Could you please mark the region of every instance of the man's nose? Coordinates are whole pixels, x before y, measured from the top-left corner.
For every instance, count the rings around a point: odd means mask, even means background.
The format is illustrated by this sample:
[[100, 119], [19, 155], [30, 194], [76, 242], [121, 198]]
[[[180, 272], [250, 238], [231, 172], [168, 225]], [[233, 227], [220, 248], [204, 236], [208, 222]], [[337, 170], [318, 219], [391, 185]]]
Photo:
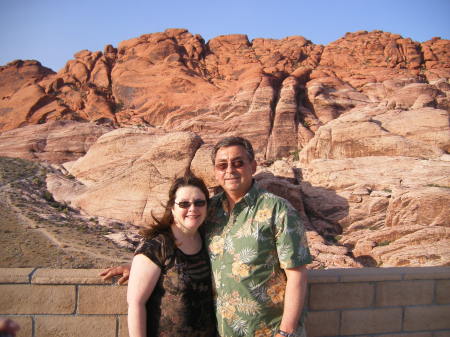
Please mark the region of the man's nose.
[[232, 162], [228, 162], [227, 168], [226, 168], [225, 172], [231, 172], [235, 171], [235, 168]]

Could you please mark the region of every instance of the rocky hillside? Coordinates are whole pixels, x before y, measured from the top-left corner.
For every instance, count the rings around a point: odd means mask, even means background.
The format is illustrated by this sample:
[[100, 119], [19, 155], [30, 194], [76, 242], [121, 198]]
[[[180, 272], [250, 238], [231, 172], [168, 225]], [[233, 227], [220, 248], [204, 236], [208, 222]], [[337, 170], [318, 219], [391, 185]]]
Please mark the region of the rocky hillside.
[[[21, 159], [0, 157], [0, 253], [2, 257], [0, 261], [0, 267], [41, 267], [64, 268], [102, 268], [130, 260], [132, 245], [131, 241], [126, 245], [118, 246], [114, 240], [130, 230], [131, 225], [94, 216], [83, 215], [77, 210], [64, 203], [56, 201], [46, 187], [46, 176], [52, 172], [57, 172], [48, 164], [42, 164]], [[120, 240], [126, 244], [127, 240]]]
[[381, 31], [351, 33], [326, 46], [316, 45], [299, 35], [282, 39], [249, 39], [244, 35], [219, 36], [207, 42], [183, 29], [169, 29], [162, 33], [149, 34], [120, 43], [118, 47], [106, 46], [103, 52], [81, 51], [57, 74], [35, 61], [14, 61], [0, 69], [0, 155], [60, 164], [60, 169], [47, 176], [47, 187], [56, 199], [88, 214], [141, 224], [148, 223], [151, 210], [157, 212], [171, 178], [189, 166], [215, 188], [209, 158], [210, 144], [222, 136], [239, 135], [249, 138], [255, 145], [259, 167], [257, 178], [267, 188], [289, 199], [304, 216], [309, 229], [308, 235], [315, 259], [314, 268], [350, 266], [450, 265], [450, 128], [449, 124], [450, 66], [450, 41], [438, 38], [422, 43]]

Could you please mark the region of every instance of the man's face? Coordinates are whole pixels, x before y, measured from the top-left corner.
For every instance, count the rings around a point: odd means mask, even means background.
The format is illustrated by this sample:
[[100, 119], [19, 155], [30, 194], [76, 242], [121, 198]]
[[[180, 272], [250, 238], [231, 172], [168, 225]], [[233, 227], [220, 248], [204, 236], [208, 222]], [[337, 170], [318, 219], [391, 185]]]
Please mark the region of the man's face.
[[256, 170], [256, 162], [249, 160], [247, 153], [243, 147], [238, 145], [233, 146], [223, 147], [216, 152], [214, 169], [215, 171], [215, 177], [220, 186], [224, 189], [224, 191], [235, 196], [242, 197], [248, 192], [252, 184], [252, 177]]

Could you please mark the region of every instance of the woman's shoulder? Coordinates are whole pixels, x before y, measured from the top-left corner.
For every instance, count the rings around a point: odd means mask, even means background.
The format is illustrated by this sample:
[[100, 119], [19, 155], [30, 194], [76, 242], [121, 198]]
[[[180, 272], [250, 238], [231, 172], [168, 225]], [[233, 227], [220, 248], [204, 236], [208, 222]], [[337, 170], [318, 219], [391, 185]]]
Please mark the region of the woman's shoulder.
[[167, 260], [167, 258], [173, 255], [175, 249], [173, 241], [168, 234], [164, 233], [159, 233], [154, 236], [150, 238], [143, 238], [141, 242], [135, 251], [135, 255], [138, 254], [143, 254], [149, 257], [157, 258], [159, 261], [163, 262]]
[[169, 243], [169, 234], [164, 232], [157, 232], [159, 233], [155, 233], [153, 236], [149, 237], [145, 237], [143, 238], [143, 242], [152, 243], [163, 245], [165, 245]]

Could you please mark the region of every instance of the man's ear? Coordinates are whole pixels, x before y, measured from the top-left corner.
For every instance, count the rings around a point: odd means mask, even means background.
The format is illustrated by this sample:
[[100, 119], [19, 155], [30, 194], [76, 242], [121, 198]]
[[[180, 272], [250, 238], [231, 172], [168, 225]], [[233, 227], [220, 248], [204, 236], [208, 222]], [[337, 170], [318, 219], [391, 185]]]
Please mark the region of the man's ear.
[[252, 169], [252, 173], [253, 175], [256, 171], [257, 165], [257, 163], [254, 159], [251, 164]]

